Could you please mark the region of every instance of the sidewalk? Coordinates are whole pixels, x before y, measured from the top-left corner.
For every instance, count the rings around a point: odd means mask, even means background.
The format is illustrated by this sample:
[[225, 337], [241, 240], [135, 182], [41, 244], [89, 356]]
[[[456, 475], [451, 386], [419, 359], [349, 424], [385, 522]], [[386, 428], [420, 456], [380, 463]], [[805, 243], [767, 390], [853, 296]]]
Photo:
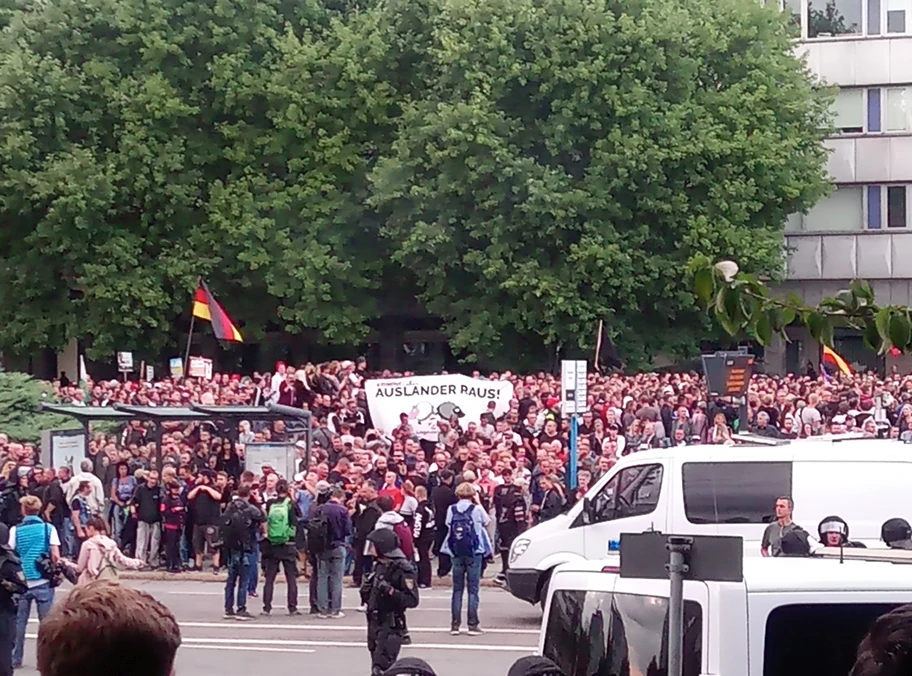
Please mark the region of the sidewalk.
[[[220, 583], [224, 585], [227, 580], [227, 575], [224, 571], [217, 574], [209, 572], [186, 572], [174, 574], [158, 570], [140, 571], [120, 570], [119, 575], [120, 579], [131, 580], [180, 582]], [[492, 588], [499, 588], [493, 581], [500, 567], [489, 566], [481, 582], [481, 587]], [[439, 578], [435, 576], [432, 581], [432, 587], [437, 588], [452, 588], [452, 577]], [[276, 584], [284, 584], [284, 578], [281, 574], [276, 580]], [[348, 576], [344, 579], [346, 586], [350, 585], [352, 577]], [[298, 584], [307, 584], [307, 581], [299, 577]]]

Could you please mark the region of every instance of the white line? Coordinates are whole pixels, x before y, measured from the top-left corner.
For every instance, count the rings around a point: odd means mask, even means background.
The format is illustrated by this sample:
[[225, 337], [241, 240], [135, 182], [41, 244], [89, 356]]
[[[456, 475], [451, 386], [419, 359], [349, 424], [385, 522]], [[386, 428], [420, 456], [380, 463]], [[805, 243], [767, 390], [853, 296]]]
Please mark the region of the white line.
[[190, 649], [213, 650], [223, 651], [227, 650], [232, 651], [262, 652], [283, 653], [312, 654], [317, 650], [309, 649], [279, 648], [263, 647], [251, 647], [251, 648], [235, 646], [213, 645], [186, 645], [191, 639], [183, 639], [182, 649]]
[[[212, 649], [230, 644], [237, 650], [249, 650], [254, 651], [263, 646], [290, 646], [313, 647], [346, 648], [366, 648], [367, 642], [320, 641], [312, 641], [277, 639], [228, 639], [206, 638], [186, 638], [181, 641], [187, 643], [211, 644]], [[473, 643], [429, 643], [425, 644], [414, 644], [402, 647], [417, 650], [469, 650], [487, 652], [517, 652], [531, 654], [536, 650], [537, 646], [510, 646]], [[38, 634], [27, 634], [25, 639], [36, 639]]]
[[[194, 628], [234, 629], [239, 628], [288, 630], [345, 631], [366, 631], [366, 625], [308, 624], [285, 624], [250, 622], [209, 622], [179, 621], [179, 627]], [[539, 630], [529, 629], [485, 628], [485, 634], [496, 634], [539, 635]], [[428, 633], [446, 633], [451, 630], [447, 627], [409, 627], [409, 632]]]

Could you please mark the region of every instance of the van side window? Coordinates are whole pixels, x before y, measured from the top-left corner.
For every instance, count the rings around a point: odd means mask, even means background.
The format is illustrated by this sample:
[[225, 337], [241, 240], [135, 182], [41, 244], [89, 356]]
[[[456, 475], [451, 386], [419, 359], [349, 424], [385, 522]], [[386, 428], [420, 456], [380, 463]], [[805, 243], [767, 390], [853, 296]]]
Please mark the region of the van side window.
[[877, 618], [903, 604], [899, 603], [818, 603], [778, 606], [767, 616], [764, 647], [763, 676], [806, 676], [810, 674], [849, 674], [855, 662], [858, 645]]
[[792, 462], [689, 462], [682, 465], [683, 498], [686, 518], [691, 524], [765, 524], [774, 520], [773, 507], [777, 496], [792, 495]]
[[650, 514], [656, 510], [661, 492], [663, 469], [661, 464], [630, 466], [622, 470], [606, 483], [593, 501], [591, 516], [591, 523], [597, 523], [626, 517]]
[[[567, 676], [619, 676], [623, 674], [667, 674], [668, 598], [603, 592], [589, 592], [573, 590], [557, 590], [553, 595], [547, 625], [544, 655], [554, 661]], [[684, 629], [683, 676], [698, 676], [702, 671], [702, 609], [698, 602], [684, 600]]]

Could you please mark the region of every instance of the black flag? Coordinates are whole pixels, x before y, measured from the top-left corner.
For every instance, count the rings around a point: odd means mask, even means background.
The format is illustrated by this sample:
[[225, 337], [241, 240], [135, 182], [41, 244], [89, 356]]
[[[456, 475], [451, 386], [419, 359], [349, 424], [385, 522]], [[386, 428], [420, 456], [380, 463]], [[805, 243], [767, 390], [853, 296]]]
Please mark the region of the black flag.
[[615, 347], [611, 339], [604, 330], [604, 320], [599, 321], [596, 343], [594, 365], [596, 370], [600, 373], [612, 368], [622, 368], [623, 364]]

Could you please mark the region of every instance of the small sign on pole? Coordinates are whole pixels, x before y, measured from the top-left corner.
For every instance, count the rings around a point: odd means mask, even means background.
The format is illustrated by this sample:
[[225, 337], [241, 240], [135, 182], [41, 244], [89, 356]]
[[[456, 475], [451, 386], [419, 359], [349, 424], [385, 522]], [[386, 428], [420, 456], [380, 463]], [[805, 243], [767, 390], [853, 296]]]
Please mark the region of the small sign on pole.
[[201, 357], [190, 357], [189, 361], [188, 374], [191, 377], [211, 379], [213, 370], [212, 360]]
[[133, 371], [133, 357], [132, 352], [118, 352], [117, 355], [118, 370], [122, 373], [128, 373]]
[[183, 362], [179, 357], [169, 358], [169, 369], [171, 377], [176, 378], [183, 377], [184, 373]]
[[563, 405], [563, 414], [568, 415], [577, 415], [588, 411], [587, 398], [587, 362], [583, 360], [562, 360], [562, 388], [561, 397]]
[[145, 370], [145, 377], [146, 381], [150, 383], [154, 381], [155, 374], [155, 370], [153, 365], [146, 365]]
[[562, 388], [561, 395], [564, 415], [570, 415], [571, 419], [569, 458], [567, 477], [567, 485], [568, 499], [577, 486], [578, 456], [578, 415], [588, 410], [587, 397], [587, 372], [588, 368], [586, 360], [562, 360]]

